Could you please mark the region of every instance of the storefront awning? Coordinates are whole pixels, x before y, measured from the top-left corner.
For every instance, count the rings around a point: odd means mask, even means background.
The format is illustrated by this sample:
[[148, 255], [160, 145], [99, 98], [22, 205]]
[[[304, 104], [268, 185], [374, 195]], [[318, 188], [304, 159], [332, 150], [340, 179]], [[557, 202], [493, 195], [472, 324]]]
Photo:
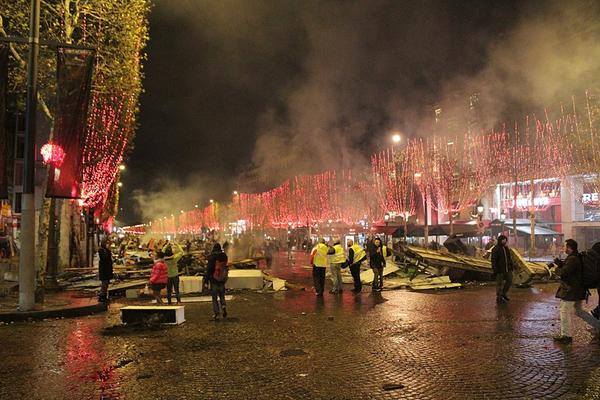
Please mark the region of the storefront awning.
[[[545, 236], [543, 235], [549, 236], [562, 235], [562, 233], [557, 232], [550, 229], [538, 226], [535, 226], [534, 232], [537, 237], [538, 235]], [[531, 233], [531, 228], [530, 226], [526, 226], [520, 225], [522, 226], [517, 226], [516, 229], [518, 234], [530, 235]], [[514, 229], [513, 228], [512, 226], [507, 224], [506, 226], [510, 230]]]

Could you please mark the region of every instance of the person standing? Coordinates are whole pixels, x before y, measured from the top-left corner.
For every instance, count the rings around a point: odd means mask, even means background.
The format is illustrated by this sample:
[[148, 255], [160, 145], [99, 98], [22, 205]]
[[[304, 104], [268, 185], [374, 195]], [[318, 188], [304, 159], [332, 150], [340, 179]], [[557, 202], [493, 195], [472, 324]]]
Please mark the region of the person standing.
[[507, 294], [512, 284], [512, 276], [514, 268], [511, 252], [507, 245], [507, 237], [501, 234], [498, 238], [496, 246], [492, 249], [491, 256], [491, 262], [494, 276], [496, 280], [496, 302], [499, 304], [509, 301]]
[[178, 264], [184, 253], [183, 248], [177, 243], [173, 242], [172, 244], [166, 246], [163, 250], [166, 266], [167, 264], [167, 273], [168, 277], [167, 284], [167, 299], [169, 306], [171, 303], [172, 293], [174, 289], [177, 304], [181, 303], [179, 288], [179, 273]]
[[99, 259], [99, 279], [101, 282], [101, 286], [99, 296], [99, 302], [108, 302], [108, 289], [110, 281], [113, 277], [113, 264], [112, 255], [106, 240], [103, 240], [98, 251]]
[[370, 259], [370, 265], [373, 271], [374, 276], [372, 284], [372, 290], [378, 292], [382, 291], [383, 287], [383, 271], [386, 265], [386, 257], [389, 256], [387, 246], [383, 245], [380, 238], [376, 237], [373, 241], [369, 257]]
[[208, 263], [206, 273], [204, 277], [204, 284], [206, 285], [210, 284], [210, 288], [211, 292], [213, 309], [213, 319], [217, 321], [221, 314], [225, 319], [227, 316], [225, 297], [225, 284], [227, 278], [223, 271], [227, 269], [228, 258], [226, 254], [222, 249], [219, 243], [215, 243], [211, 253], [208, 258]]
[[572, 239], [566, 239], [564, 246], [564, 252], [568, 255], [564, 261], [557, 259], [553, 260], [555, 266], [551, 272], [560, 277], [560, 285], [555, 297], [560, 298], [560, 314], [561, 330], [560, 335], [553, 338], [557, 342], [567, 344], [572, 342], [572, 314], [574, 309], [577, 313], [577, 315], [585, 319], [583, 313], [594, 319], [581, 309], [582, 301], [586, 296], [586, 292], [582, 280], [582, 265], [578, 250], [578, 245], [576, 241]]
[[334, 293], [338, 294], [343, 292], [342, 279], [341, 270], [345, 263], [346, 259], [344, 249], [341, 245], [341, 240], [337, 237], [333, 245], [334, 254], [330, 257], [330, 270], [332, 281], [332, 288], [330, 293]]
[[325, 288], [325, 280], [326, 270], [329, 264], [328, 255], [334, 254], [334, 249], [327, 245], [324, 238], [320, 238], [319, 241], [313, 250], [314, 250], [313, 265], [313, 278], [315, 290], [317, 296], [322, 296]]
[[[596, 289], [598, 296], [599, 303], [598, 303], [597, 307], [593, 309], [591, 313], [596, 319], [600, 320], [600, 280]], [[596, 253], [600, 255], [600, 242], [597, 242], [592, 246], [592, 250], [596, 252]]]
[[156, 259], [154, 264], [152, 268], [150, 279], [150, 286], [154, 297], [158, 304], [164, 304], [161, 297], [161, 290], [165, 288], [167, 283], [167, 267], [164, 262], [164, 256], [163, 252], [159, 250], [156, 255]]
[[354, 285], [353, 293], [360, 293], [362, 289], [362, 283], [360, 278], [360, 274], [361, 268], [365, 263], [367, 258], [366, 251], [359, 245], [354, 243], [352, 239], [347, 240], [348, 256], [348, 262], [351, 274], [352, 274]]

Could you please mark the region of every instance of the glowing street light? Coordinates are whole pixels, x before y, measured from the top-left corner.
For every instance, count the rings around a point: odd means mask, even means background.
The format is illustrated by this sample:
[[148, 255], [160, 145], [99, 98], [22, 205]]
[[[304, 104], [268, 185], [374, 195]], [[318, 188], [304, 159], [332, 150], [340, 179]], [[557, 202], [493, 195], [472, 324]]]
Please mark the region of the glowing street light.
[[197, 208], [199, 207], [198, 204], [195, 204], [194, 207]]
[[123, 186], [123, 183], [122, 182], [118, 182], [117, 185], [119, 188]]
[[236, 190], [234, 190], [233, 193], [233, 195], [237, 196], [238, 195], [238, 191]]
[[126, 168], [124, 164], [120, 164], [122, 165], [119, 165], [119, 169], [120, 171], [124, 171]]
[[213, 201], [215, 200], [211, 199], [209, 201], [211, 204], [215, 202]]
[[393, 135], [392, 138], [393, 143], [397, 144], [401, 142], [401, 138], [400, 134], [397, 134], [397, 133]]

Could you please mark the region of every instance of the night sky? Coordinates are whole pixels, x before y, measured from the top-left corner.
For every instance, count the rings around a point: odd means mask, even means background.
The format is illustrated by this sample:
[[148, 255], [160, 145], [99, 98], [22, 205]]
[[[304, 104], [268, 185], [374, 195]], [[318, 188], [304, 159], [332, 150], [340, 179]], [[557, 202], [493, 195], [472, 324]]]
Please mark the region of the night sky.
[[[400, 131], [405, 137], [425, 134], [422, 130], [434, 104], [448, 92], [485, 82], [494, 98], [515, 99], [515, 91], [505, 89], [513, 82], [530, 84], [535, 90], [536, 81], [513, 71], [504, 58], [518, 52], [520, 62], [531, 53], [525, 50], [548, 38], [544, 28], [553, 29], [551, 19], [557, 17], [561, 2], [523, 1], [395, 1], [177, 0], [157, 0], [150, 16], [150, 31], [140, 116], [135, 148], [127, 161], [119, 220], [127, 223], [146, 222], [149, 218], [206, 203], [210, 197], [225, 201], [233, 189], [250, 190], [279, 183], [285, 178], [298, 173], [310, 173], [337, 166], [357, 166], [373, 151], [386, 146], [391, 131]], [[556, 91], [530, 90], [538, 97], [552, 96]], [[248, 175], [259, 178], [253, 181], [238, 178]], [[523, 42], [523, 37], [532, 38], [530, 43]]]

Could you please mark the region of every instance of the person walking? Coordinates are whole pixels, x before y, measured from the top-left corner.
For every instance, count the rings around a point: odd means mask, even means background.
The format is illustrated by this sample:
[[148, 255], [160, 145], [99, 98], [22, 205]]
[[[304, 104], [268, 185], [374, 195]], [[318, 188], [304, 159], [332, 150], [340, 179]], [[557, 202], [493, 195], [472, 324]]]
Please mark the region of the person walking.
[[157, 304], [164, 304], [161, 297], [161, 290], [165, 288], [167, 283], [167, 267], [164, 262], [164, 253], [160, 250], [157, 252], [155, 262], [152, 268], [150, 279], [150, 287]]
[[370, 265], [373, 271], [374, 276], [372, 284], [372, 290], [378, 292], [382, 291], [383, 287], [383, 271], [386, 265], [386, 257], [389, 256], [387, 246], [383, 245], [380, 238], [376, 237], [373, 241], [371, 249], [369, 256], [370, 261]]
[[183, 248], [177, 243], [174, 242], [166, 246], [163, 250], [165, 262], [167, 266], [167, 273], [168, 277], [167, 284], [167, 301], [170, 306], [171, 303], [172, 293], [174, 289], [177, 304], [181, 304], [181, 300], [179, 288], [179, 271], [178, 264], [184, 253]]
[[492, 250], [491, 255], [491, 262], [494, 276], [496, 280], [496, 302], [499, 304], [506, 303], [509, 299], [507, 294], [512, 284], [512, 276], [514, 268], [514, 265], [510, 249], [508, 248], [506, 236], [501, 234], [498, 237], [497, 243]]
[[313, 279], [315, 290], [317, 296], [322, 296], [325, 288], [325, 280], [326, 270], [328, 266], [329, 262], [328, 255], [334, 254], [335, 250], [331, 247], [326, 244], [324, 238], [320, 238], [319, 241], [313, 250], [314, 251], [313, 262]]
[[338, 238], [336, 238], [333, 245], [334, 254], [330, 256], [330, 270], [332, 281], [332, 288], [330, 293], [338, 294], [343, 292], [343, 286], [342, 279], [341, 270], [344, 266], [346, 262], [346, 258], [345, 254], [344, 249], [341, 245], [341, 240]]
[[560, 335], [553, 338], [557, 342], [567, 344], [572, 343], [572, 316], [574, 309], [579, 317], [585, 319], [584, 315], [595, 320], [592, 316], [582, 310], [581, 305], [586, 296], [586, 292], [582, 282], [582, 265], [578, 250], [578, 245], [576, 241], [572, 239], [566, 239], [564, 246], [564, 252], [568, 255], [564, 261], [557, 259], [554, 260], [552, 272], [560, 278], [560, 285], [555, 297], [560, 298], [560, 318], [561, 328]]
[[101, 282], [101, 286], [99, 296], [99, 302], [108, 302], [108, 289], [110, 281], [113, 277], [113, 264], [112, 255], [106, 240], [103, 240], [98, 251], [99, 259], [99, 279]]
[[359, 245], [354, 243], [352, 239], [347, 240], [348, 256], [348, 262], [351, 274], [353, 279], [354, 285], [353, 293], [360, 293], [362, 289], [362, 283], [360, 278], [360, 274], [361, 268], [366, 262], [367, 256], [366, 251]]
[[204, 284], [206, 285], [210, 284], [210, 289], [212, 298], [213, 312], [213, 319], [218, 320], [221, 314], [225, 319], [227, 316], [227, 312], [225, 298], [225, 285], [227, 278], [228, 258], [226, 254], [222, 249], [219, 243], [215, 243], [211, 253], [208, 258], [208, 261], [206, 273], [204, 277]]

